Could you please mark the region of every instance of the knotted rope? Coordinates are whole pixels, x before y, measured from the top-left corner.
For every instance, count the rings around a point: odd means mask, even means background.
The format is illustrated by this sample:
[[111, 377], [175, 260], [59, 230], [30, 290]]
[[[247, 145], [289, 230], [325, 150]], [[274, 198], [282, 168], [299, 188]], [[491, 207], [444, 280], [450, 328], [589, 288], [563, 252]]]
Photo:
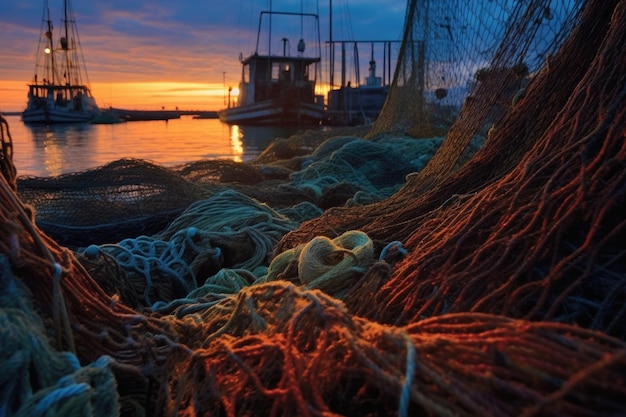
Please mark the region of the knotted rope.
[[269, 267], [267, 276], [261, 278], [258, 282], [268, 282], [280, 279], [286, 279], [299, 284], [308, 289], [318, 289], [337, 298], [342, 298], [358, 279], [373, 262], [373, 243], [365, 233], [358, 231], [349, 231], [334, 239], [318, 236], [307, 243], [279, 254], [272, 261]]

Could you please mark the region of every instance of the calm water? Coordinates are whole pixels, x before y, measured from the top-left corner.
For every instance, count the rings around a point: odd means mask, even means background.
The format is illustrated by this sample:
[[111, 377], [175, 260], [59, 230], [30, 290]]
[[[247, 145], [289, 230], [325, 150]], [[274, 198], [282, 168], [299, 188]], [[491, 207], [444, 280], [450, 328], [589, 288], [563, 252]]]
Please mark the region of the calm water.
[[252, 159], [265, 149], [272, 139], [279, 136], [285, 137], [295, 132], [294, 130], [285, 130], [231, 126], [224, 124], [216, 119], [194, 119], [190, 115], [167, 121], [140, 121], [108, 125], [96, 125], [86, 124], [55, 126], [25, 126], [19, 116], [6, 116], [13, 141], [14, 153], [13, 161], [16, 167], [18, 176], [31, 175], [48, 177], [98, 167], [112, 161], [124, 158], [136, 158], [148, 160], [164, 166], [171, 166], [204, 159], [227, 159], [246, 162]]

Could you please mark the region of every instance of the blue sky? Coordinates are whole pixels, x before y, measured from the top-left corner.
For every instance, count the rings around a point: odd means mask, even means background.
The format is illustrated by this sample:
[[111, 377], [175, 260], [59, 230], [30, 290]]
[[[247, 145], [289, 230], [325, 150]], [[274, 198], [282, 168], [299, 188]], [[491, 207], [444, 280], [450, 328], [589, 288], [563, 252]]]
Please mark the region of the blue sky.
[[[233, 0], [209, 1], [187, 0], [122, 0], [90, 1], [72, 0], [72, 6], [76, 19], [90, 82], [94, 84], [140, 83], [161, 82], [223, 84], [224, 77], [229, 84], [236, 84], [240, 75], [239, 54], [253, 53], [260, 10], [269, 10], [270, 0]], [[7, 81], [24, 85], [31, 80], [34, 70], [35, 56], [43, 13], [44, 0], [24, 0], [20, 1], [0, 0], [0, 96], [5, 95], [5, 100], [0, 102], [0, 110], [13, 110], [6, 100], [16, 94], [21, 87], [7, 87]], [[333, 0], [333, 39], [373, 39], [400, 40], [406, 5], [406, 1], [370, 0]], [[272, 10], [319, 13], [322, 41], [328, 40], [329, 1], [313, 2], [286, 0], [271, 0]], [[62, 0], [49, 0], [51, 18], [56, 28], [60, 26]]]

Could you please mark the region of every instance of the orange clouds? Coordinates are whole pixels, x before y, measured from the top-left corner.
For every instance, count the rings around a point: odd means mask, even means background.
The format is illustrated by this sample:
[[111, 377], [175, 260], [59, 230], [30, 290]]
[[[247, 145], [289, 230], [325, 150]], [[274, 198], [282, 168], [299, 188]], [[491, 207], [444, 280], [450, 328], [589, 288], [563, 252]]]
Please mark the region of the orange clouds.
[[[241, 73], [239, 54], [246, 56], [254, 51], [259, 12], [267, 9], [266, 1], [250, 2], [202, 2], [182, 0], [172, 3], [159, 0], [147, 2], [130, 2], [126, 0], [112, 0], [105, 2], [73, 2], [86, 68], [93, 93], [100, 107], [143, 108], [147, 109], [166, 108], [217, 110], [223, 107], [224, 90], [238, 85]], [[0, 17], [0, 111], [22, 111], [26, 103], [27, 84], [33, 76], [42, 15], [42, 0], [27, 0], [23, 2], [7, 2]], [[349, 12], [347, 6], [335, 5], [335, 36], [353, 35], [359, 38], [370, 38], [375, 19], [376, 35], [387, 39], [400, 32], [405, 6], [402, 2], [392, 8], [384, 0], [364, 0], [354, 11], [361, 16], [355, 16], [348, 32], [343, 31]], [[320, 9], [303, 10], [307, 12], [319, 12], [323, 39], [328, 31], [328, 12], [326, 3], [322, 1]], [[56, 30], [60, 27], [60, 1], [50, 1], [50, 12]], [[298, 12], [302, 6], [301, 1], [287, 1], [283, 6]], [[274, 31], [281, 29], [276, 20]], [[365, 22], [365, 27], [359, 26], [359, 22]]]

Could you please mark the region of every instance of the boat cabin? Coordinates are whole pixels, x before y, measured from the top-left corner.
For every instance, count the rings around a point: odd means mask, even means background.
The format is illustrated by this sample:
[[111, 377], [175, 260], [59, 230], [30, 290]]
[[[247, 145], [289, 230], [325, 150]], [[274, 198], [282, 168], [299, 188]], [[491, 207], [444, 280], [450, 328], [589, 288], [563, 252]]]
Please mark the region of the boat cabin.
[[254, 54], [242, 61], [242, 78], [240, 83], [238, 105], [244, 106], [275, 99], [284, 99], [292, 96], [300, 101], [313, 103], [315, 99], [315, 75], [311, 66], [320, 62], [319, 58], [310, 57], [266, 56]]
[[28, 100], [30, 109], [42, 108], [51, 105], [62, 108], [68, 108], [77, 111], [83, 110], [84, 98], [92, 98], [90, 91], [86, 86], [66, 85], [58, 85], [45, 83], [43, 84], [33, 84], [29, 85]]
[[[242, 72], [238, 94], [232, 94], [229, 88], [228, 107], [218, 113], [220, 120], [226, 123], [239, 125], [292, 126], [318, 125], [325, 116], [324, 98], [315, 94], [316, 84], [321, 58], [319, 35], [319, 24], [317, 16], [313, 14], [282, 12], [262, 12], [259, 21], [259, 28], [256, 51], [245, 59], [240, 57]], [[263, 17], [269, 15], [300, 20], [301, 26], [305, 17], [315, 24], [317, 34], [315, 56], [305, 55], [305, 39], [298, 40], [296, 56], [289, 53], [289, 40], [286, 36], [282, 38], [282, 53], [272, 53], [271, 25], [269, 25], [269, 34], [264, 37], [268, 40], [266, 52], [259, 53], [260, 41], [262, 37]], [[279, 23], [280, 19], [274, 23]]]

